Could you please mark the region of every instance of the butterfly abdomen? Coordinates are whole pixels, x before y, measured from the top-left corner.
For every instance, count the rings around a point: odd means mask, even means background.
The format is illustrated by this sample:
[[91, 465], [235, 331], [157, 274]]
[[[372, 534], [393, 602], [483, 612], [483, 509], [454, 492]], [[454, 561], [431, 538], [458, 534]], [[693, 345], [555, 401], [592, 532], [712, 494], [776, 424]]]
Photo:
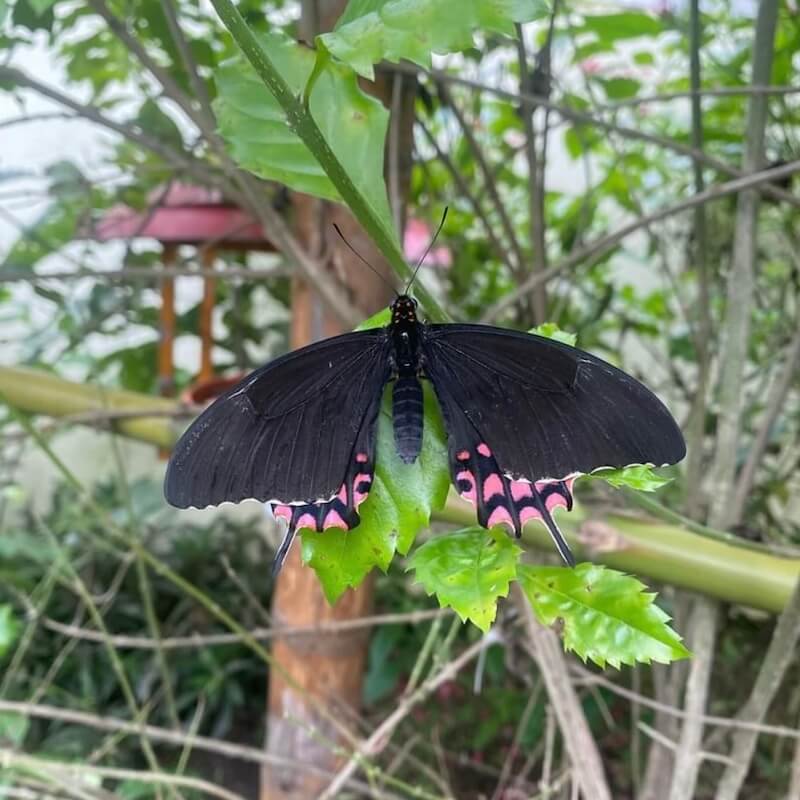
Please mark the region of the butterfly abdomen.
[[392, 398], [394, 435], [398, 455], [404, 463], [414, 463], [421, 450], [423, 431], [423, 390], [418, 378], [413, 376], [399, 376], [394, 385]]

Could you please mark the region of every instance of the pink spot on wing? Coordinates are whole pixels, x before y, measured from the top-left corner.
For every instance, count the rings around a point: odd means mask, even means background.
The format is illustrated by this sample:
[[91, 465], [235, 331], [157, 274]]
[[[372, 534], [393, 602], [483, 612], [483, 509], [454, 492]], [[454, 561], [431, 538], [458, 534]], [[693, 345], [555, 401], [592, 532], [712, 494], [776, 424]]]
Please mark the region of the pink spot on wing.
[[470, 457], [470, 453], [466, 450], [462, 450], [456, 454], [456, 459], [460, 461], [468, 461]]
[[314, 516], [310, 513], [303, 513], [297, 521], [296, 526], [297, 529], [304, 528], [308, 528], [316, 531], [316, 520]]
[[520, 510], [520, 521], [523, 526], [527, 521], [532, 519], [541, 520], [542, 518], [540, 512], [536, 509], [530, 506], [526, 506]]
[[355, 459], [357, 463], [367, 463], [368, 459], [368, 455], [365, 453], [358, 453]]
[[348, 525], [342, 518], [336, 509], [331, 509], [325, 517], [323, 524], [323, 530], [331, 528], [338, 528], [348, 530]]
[[338, 493], [337, 497], [343, 504], [347, 505], [347, 487], [343, 483]]
[[483, 493], [484, 501], [487, 502], [495, 495], [504, 495], [504, 489], [501, 477], [496, 473], [492, 473], [485, 479], [483, 487]]
[[562, 507], [566, 508], [568, 505], [567, 499], [562, 495], [558, 493], [552, 493], [545, 499], [545, 505], [548, 511], [552, 512], [555, 508]]
[[290, 522], [292, 517], [292, 510], [290, 506], [284, 505], [273, 505], [273, 516], [276, 518], [283, 518]]
[[487, 444], [484, 443], [480, 443], [477, 448], [478, 453], [486, 457], [491, 456], [491, 451]]
[[475, 487], [475, 480], [472, 472], [468, 470], [462, 470], [456, 474], [456, 481], [467, 481], [470, 488], [462, 491], [459, 487], [458, 491], [460, 496], [473, 504], [476, 504], [477, 498]]
[[496, 525], [507, 524], [513, 528], [514, 526], [513, 520], [508, 510], [503, 506], [499, 506], [493, 510], [487, 522], [487, 527], [490, 528]]
[[369, 482], [371, 486], [372, 476], [364, 473], [361, 473], [355, 476], [353, 487], [353, 502], [356, 509], [365, 500], [369, 493], [360, 491], [358, 487], [360, 486], [362, 482]]
[[529, 483], [521, 481], [511, 481], [510, 486], [512, 497], [515, 502], [525, 498], [528, 498], [532, 496], [531, 486]]

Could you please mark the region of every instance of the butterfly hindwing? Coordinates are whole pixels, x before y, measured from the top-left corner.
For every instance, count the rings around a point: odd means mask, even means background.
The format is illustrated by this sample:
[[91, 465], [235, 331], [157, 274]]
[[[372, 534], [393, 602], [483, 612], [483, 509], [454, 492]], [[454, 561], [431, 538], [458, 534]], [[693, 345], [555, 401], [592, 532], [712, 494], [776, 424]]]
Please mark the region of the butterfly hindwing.
[[565, 562], [575, 562], [551, 514], [556, 507], [572, 508], [572, 483], [576, 475], [606, 466], [621, 467], [636, 463], [672, 464], [683, 457], [685, 448], [680, 430], [663, 404], [638, 381], [592, 355], [546, 338], [479, 325], [427, 325], [423, 339], [424, 369], [436, 392], [447, 428], [451, 476], [460, 495], [475, 505], [480, 523], [486, 527], [502, 523], [519, 535], [525, 522], [534, 518], [544, 522]]

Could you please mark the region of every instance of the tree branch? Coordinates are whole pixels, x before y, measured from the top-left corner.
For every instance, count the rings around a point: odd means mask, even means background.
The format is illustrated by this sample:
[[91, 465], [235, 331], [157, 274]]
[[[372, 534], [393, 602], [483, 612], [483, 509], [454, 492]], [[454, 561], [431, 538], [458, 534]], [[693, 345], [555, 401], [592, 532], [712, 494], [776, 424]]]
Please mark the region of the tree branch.
[[500, 299], [485, 312], [481, 319], [482, 322], [490, 322], [538, 286], [567, 270], [583, 262], [583, 266], [590, 266], [613, 249], [617, 244], [631, 234], [654, 223], [705, 203], [773, 181], [800, 171], [800, 159], [773, 169], [758, 171], [728, 182], [709, 187], [703, 192], [634, 220], [610, 234], [600, 237], [587, 245], [575, 250], [542, 273], [531, 275], [513, 292]]
[[569, 680], [563, 648], [554, 631], [541, 625], [536, 619], [532, 609], [518, 583], [514, 583], [511, 590], [515, 605], [522, 615], [533, 656], [539, 668], [557, 719], [574, 774], [584, 797], [593, 800], [611, 800], [612, 796], [604, 772], [601, 758], [576, 693]]

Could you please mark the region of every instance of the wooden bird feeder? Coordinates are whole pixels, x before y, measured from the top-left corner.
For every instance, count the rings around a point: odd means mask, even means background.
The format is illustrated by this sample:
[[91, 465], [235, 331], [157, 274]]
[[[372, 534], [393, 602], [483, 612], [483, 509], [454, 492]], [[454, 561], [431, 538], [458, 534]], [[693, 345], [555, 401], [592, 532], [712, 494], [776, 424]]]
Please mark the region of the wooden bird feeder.
[[[219, 191], [173, 182], [165, 189], [158, 189], [152, 193], [147, 210], [141, 212], [123, 205], [112, 207], [91, 230], [91, 238], [103, 242], [120, 239], [147, 238], [159, 241], [163, 250], [162, 267], [167, 268], [176, 267], [179, 246], [192, 246], [198, 249], [203, 270], [211, 270], [219, 251], [276, 251], [259, 223], [245, 211], [225, 199]], [[213, 334], [212, 325], [216, 278], [205, 273], [198, 334], [201, 340], [201, 361], [198, 375], [188, 394], [188, 401], [202, 403], [222, 392], [231, 381], [214, 376], [212, 361]], [[173, 351], [176, 327], [174, 299], [175, 276], [166, 273], [160, 280], [161, 303], [158, 360], [159, 391], [162, 396], [171, 397], [175, 394]]]

